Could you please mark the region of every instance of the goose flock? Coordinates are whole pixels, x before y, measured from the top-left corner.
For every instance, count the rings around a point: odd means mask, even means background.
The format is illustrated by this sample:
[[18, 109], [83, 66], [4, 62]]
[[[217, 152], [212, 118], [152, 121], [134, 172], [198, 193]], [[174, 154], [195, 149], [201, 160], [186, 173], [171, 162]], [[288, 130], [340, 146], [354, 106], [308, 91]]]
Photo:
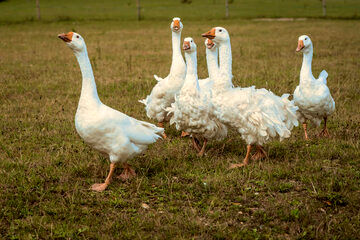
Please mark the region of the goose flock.
[[95, 149], [109, 155], [110, 163], [110, 170], [104, 183], [91, 185], [91, 189], [100, 192], [106, 189], [112, 178], [116, 164], [121, 162], [124, 170], [119, 177], [123, 180], [136, 176], [134, 169], [128, 164], [127, 160], [143, 152], [151, 144], [162, 138], [167, 138], [164, 129], [164, 123], [168, 122], [175, 125], [176, 129], [182, 132], [181, 136], [190, 136], [193, 145], [199, 156], [204, 156], [208, 140], [224, 140], [231, 129], [237, 132], [247, 145], [247, 151], [242, 163], [231, 164], [230, 168], [242, 167], [248, 164], [252, 147], [256, 147], [256, 153], [251, 157], [256, 160], [267, 156], [263, 146], [270, 141], [278, 138], [282, 140], [290, 137], [292, 129], [302, 122], [305, 134], [305, 140], [309, 139], [307, 132], [307, 120], [311, 121], [318, 127], [324, 118], [324, 127], [319, 136], [330, 137], [326, 124], [327, 119], [335, 110], [335, 103], [326, 84], [327, 73], [324, 69], [316, 80], [312, 74], [311, 67], [313, 52], [313, 46], [309, 37], [305, 35], [299, 37], [296, 52], [303, 52], [303, 62], [300, 73], [300, 82], [293, 93], [293, 100], [289, 100], [290, 93], [279, 96], [264, 88], [258, 89], [254, 86], [248, 87], [235, 87], [232, 82], [232, 55], [229, 31], [222, 27], [215, 27], [202, 35], [205, 39], [206, 58], [209, 78], [199, 80], [197, 72], [197, 46], [192, 38], [188, 37], [183, 40], [182, 48], [185, 55], [185, 62], [181, 52], [181, 34], [183, 27], [181, 19], [176, 17], [172, 21], [170, 27], [172, 35], [172, 61], [170, 72], [167, 77], [163, 78], [153, 75], [158, 82], [147, 97], [139, 102], [144, 103], [147, 117], [157, 122], [157, 126], [153, 124], [135, 119], [105, 105], [100, 101], [97, 91], [94, 76], [84, 40], [78, 33], [72, 32], [58, 35], [74, 53], [78, 61], [82, 75], [82, 89], [75, 117], [75, 126], [78, 133], [85, 142]]

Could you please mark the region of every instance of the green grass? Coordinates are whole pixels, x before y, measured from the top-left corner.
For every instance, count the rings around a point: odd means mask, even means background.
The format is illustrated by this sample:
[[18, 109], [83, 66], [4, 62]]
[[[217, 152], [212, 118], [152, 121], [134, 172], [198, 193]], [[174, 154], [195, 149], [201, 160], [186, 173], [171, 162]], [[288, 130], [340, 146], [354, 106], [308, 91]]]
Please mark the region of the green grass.
[[[184, 18], [183, 37], [192, 36], [198, 46], [199, 75], [202, 79], [207, 76], [203, 40], [199, 35], [214, 26], [224, 26], [229, 30], [232, 40], [234, 84], [241, 86], [265, 87], [278, 94], [293, 92], [297, 84], [302, 58], [295, 51], [298, 35], [309, 34], [314, 44], [313, 72], [316, 76], [324, 68], [329, 73], [328, 84], [336, 103], [337, 110], [329, 120], [330, 139], [317, 139], [316, 134], [320, 129], [309, 126], [311, 141], [304, 142], [302, 128], [295, 129], [289, 140], [271, 142], [266, 147], [270, 158], [252, 162], [244, 169], [228, 170], [229, 163], [241, 162], [247, 147], [236, 133], [231, 133], [231, 142], [210, 142], [206, 157], [198, 158], [187, 139], [180, 139], [177, 131], [172, 127], [167, 130], [172, 141], [160, 141], [152, 145], [144, 154], [130, 161], [139, 176], [125, 184], [115, 179], [104, 193], [93, 193], [88, 188], [94, 183], [103, 181], [109, 169], [108, 159], [86, 145], [75, 131], [74, 118], [81, 87], [81, 74], [73, 53], [56, 37], [58, 33], [76, 30], [85, 38], [92, 63], [100, 97], [104, 103], [138, 119], [147, 120], [143, 106], [136, 100], [146, 97], [156, 82], [151, 75], [166, 76], [170, 67], [171, 43], [169, 27], [170, 16], [164, 16], [167, 20], [158, 19], [140, 22], [107, 20], [25, 22], [21, 24], [1, 25], [0, 58], [0, 239], [275, 239], [356, 239], [360, 234], [360, 156], [360, 115], [359, 111], [360, 57], [360, 22], [353, 20], [312, 20], [297, 22], [256, 22], [248, 20], [200, 20]], [[23, 19], [25, 15], [13, 16], [13, 21]], [[149, 209], [141, 208], [142, 203], [149, 204]], [[86, 14], [81, 10], [79, 14], [86, 18]]]
[[[108, 0], [101, 1], [93, 0], [63, 0], [61, 1], [51, 0], [41, 1], [40, 2], [41, 13], [43, 21], [63, 21], [86, 20], [136, 20], [136, 0], [120, 0], [122, 1]], [[235, 0], [229, 2], [230, 18], [235, 19], [243, 18], [282, 17], [309, 17], [314, 18], [323, 17], [321, 1], [317, 0]], [[170, 16], [178, 16], [188, 20], [200, 20], [223, 19], [225, 16], [225, 9], [224, 0], [193, 0], [191, 4], [182, 4], [180, 0], [141, 0], [141, 4], [142, 8], [141, 13], [142, 17], [147, 20], [168, 20]], [[9, 0], [4, 2], [0, 3], [0, 23], [8, 23], [30, 21], [34, 21], [36, 17], [35, 0]], [[360, 18], [360, 2], [357, 0], [327, 0], [327, 17], [332, 18]]]

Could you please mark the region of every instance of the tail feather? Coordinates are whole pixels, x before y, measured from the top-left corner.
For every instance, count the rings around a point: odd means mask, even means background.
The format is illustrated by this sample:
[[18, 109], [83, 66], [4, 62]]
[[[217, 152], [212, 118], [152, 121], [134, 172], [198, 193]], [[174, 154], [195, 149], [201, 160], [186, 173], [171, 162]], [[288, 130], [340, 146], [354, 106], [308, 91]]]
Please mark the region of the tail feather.
[[147, 105], [146, 100], [147, 99], [141, 99], [143, 100], [139, 100], [137, 101], [145, 105], [146, 106]]
[[164, 128], [158, 127], [155, 125], [144, 121], [140, 121], [142, 125], [146, 127], [147, 128], [152, 129], [150, 130], [155, 131], [153, 132], [161, 137], [164, 132]]
[[325, 84], [327, 84], [327, 80], [328, 74], [324, 69], [319, 75], [318, 80], [320, 80]]
[[131, 142], [137, 145], [148, 145], [153, 143], [158, 139], [162, 138], [162, 134], [164, 133], [164, 129], [156, 126], [156, 125], [147, 122], [134, 119], [133, 119], [131, 124], [128, 125], [128, 127], [123, 129], [127, 136]]
[[295, 106], [293, 99], [291, 102], [288, 98], [289, 96], [289, 94], [283, 94], [281, 97], [282, 100], [285, 106], [286, 115], [286, 119], [285, 122], [287, 128], [291, 131], [294, 126], [296, 126], [297, 127], [299, 123], [298, 122], [297, 112], [298, 108], [299, 107]]
[[149, 101], [150, 95], [147, 96], [147, 97], [141, 100], [139, 100], [137, 101], [143, 104], [147, 107]]
[[163, 81], [163, 79], [159, 77], [158, 77], [155, 73], [154, 77], [159, 83], [162, 79]]

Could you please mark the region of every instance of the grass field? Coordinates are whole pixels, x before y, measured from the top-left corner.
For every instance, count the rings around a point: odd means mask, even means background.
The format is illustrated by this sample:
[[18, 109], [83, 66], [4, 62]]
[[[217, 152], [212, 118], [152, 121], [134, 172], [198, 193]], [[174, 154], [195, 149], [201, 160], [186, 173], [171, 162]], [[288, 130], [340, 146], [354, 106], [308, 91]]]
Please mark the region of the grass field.
[[[47, 22], [56, 21], [91, 20], [95, 21], [112, 20], [123, 20], [127, 21], [136, 20], [136, 0], [105, 0], [101, 1], [93, 0], [64, 0], [60, 1], [52, 0], [40, 0], [40, 5], [42, 20]], [[229, 0], [229, 10], [231, 19], [245, 18], [280, 17], [307, 17], [314, 18], [323, 17], [321, 0]], [[220, 19], [225, 17], [225, 0], [188, 0], [192, 4], [181, 4], [181, 0], [141, 0], [141, 14], [144, 20], [168, 20], [170, 16], [177, 16], [191, 20], [203, 20]], [[35, 0], [8, 0], [0, 4], [0, 23], [5, 23], [34, 21], [36, 17]], [[356, 0], [326, 0], [327, 12], [327, 18], [333, 18], [360, 19], [360, 1]]]
[[[356, 20], [312, 20], [292, 22], [258, 22], [236, 19], [224, 20], [192, 18], [183, 17], [183, 37], [192, 36], [198, 46], [199, 76], [204, 79], [207, 75], [203, 41], [200, 34], [215, 26], [223, 26], [229, 30], [232, 42], [234, 83], [239, 86], [251, 86], [264, 87], [279, 95], [293, 91], [297, 85], [302, 56], [295, 53], [298, 35], [309, 34], [314, 44], [313, 73], [317, 76], [323, 68], [329, 73], [328, 84], [336, 103], [337, 110], [329, 121], [330, 139], [317, 139], [316, 134], [320, 129], [309, 128], [311, 141], [304, 142], [302, 128], [295, 129], [290, 139], [282, 142], [274, 141], [266, 146], [270, 158], [252, 162], [244, 169], [228, 170], [229, 164], [241, 161], [245, 154], [245, 144], [235, 132], [230, 135], [231, 141], [223, 147], [223, 142], [212, 142], [205, 158], [197, 157], [188, 140], [179, 138], [179, 134], [172, 126], [168, 131], [171, 141], [159, 141], [151, 146], [145, 154], [130, 160], [139, 175], [125, 184], [115, 179], [104, 193], [94, 193], [89, 190], [91, 184], [103, 181], [108, 172], [109, 163], [107, 158], [87, 146], [75, 132], [74, 118], [81, 87], [80, 70], [73, 54], [57, 36], [60, 32], [77, 31], [85, 38], [93, 67], [99, 95], [104, 103], [138, 119], [147, 120], [143, 106], [137, 100], [146, 97], [156, 82], [151, 75], [166, 76], [170, 68], [171, 42], [169, 26], [172, 16], [139, 22], [113, 20], [76, 20], [56, 22], [57, 14], [49, 14], [47, 22], [24, 21], [32, 9], [24, 11], [1, 23], [0, 60], [0, 239], [7, 239], [357, 239], [360, 235], [360, 112], [360, 61], [360, 22]], [[0, 4], [0, 9], [11, 4], [29, 4], [13, 0]], [[142, 208], [144, 202], [150, 209]], [[87, 17], [83, 10], [80, 15]]]

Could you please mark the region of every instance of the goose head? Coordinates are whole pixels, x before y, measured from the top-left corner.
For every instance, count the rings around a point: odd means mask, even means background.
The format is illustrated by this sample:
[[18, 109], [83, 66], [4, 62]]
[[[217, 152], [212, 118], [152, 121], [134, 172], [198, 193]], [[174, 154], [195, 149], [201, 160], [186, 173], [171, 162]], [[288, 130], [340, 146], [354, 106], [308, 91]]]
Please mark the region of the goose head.
[[298, 45], [296, 49], [296, 52], [309, 52], [312, 47], [312, 42], [310, 38], [306, 35], [303, 35], [299, 37], [298, 41]]
[[191, 37], [188, 37], [184, 39], [183, 45], [183, 49], [185, 52], [186, 53], [191, 53], [196, 51], [196, 45], [194, 41]]
[[210, 39], [216, 43], [219, 43], [224, 42], [229, 40], [230, 38], [228, 31], [225, 28], [221, 27], [214, 27], [209, 31], [203, 34], [202, 35], [202, 36]]
[[175, 19], [174, 17], [170, 27], [173, 32], [180, 32], [182, 31], [183, 25], [180, 18], [179, 17], [175, 17]]
[[206, 48], [212, 51], [216, 50], [216, 45], [211, 39], [207, 38], [206, 37], [205, 44]]
[[80, 52], [87, 48], [86, 47], [84, 39], [77, 33], [73, 32], [67, 32], [69, 33], [64, 34], [66, 33], [59, 34], [58, 37], [59, 38], [65, 42], [69, 48], [70, 48], [75, 52]]

